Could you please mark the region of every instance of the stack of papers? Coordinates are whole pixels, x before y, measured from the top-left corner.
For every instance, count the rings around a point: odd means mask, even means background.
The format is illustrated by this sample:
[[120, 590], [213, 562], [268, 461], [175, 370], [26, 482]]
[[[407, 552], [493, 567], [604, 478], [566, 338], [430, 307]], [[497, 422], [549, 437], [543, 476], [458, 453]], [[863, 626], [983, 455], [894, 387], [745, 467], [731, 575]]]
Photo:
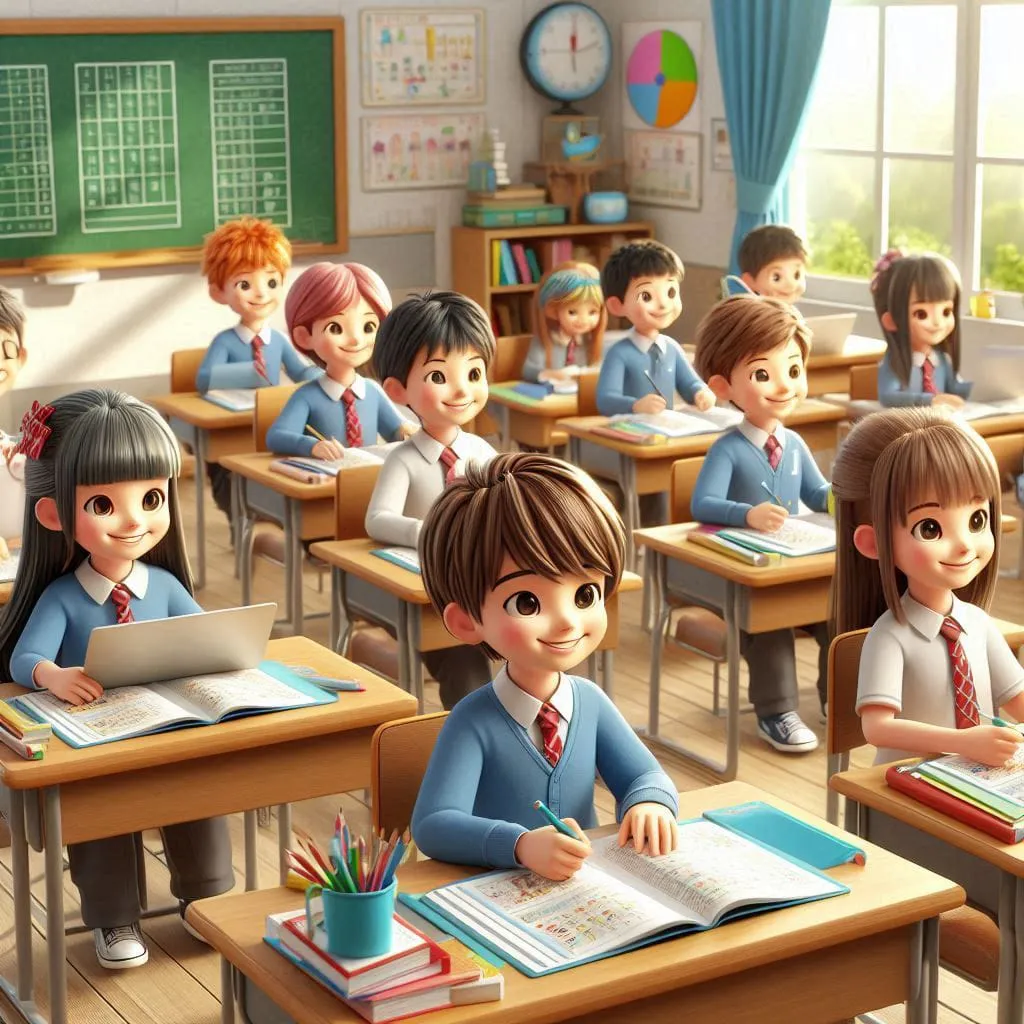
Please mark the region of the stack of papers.
[[200, 396], [213, 403], [232, 411], [252, 411], [255, 407], [255, 389], [214, 389], [206, 392]]
[[835, 525], [831, 517], [824, 513], [811, 513], [803, 515], [790, 516], [779, 530], [770, 533], [748, 528], [726, 528], [719, 531], [717, 535], [757, 551], [774, 552], [791, 557], [833, 551], [836, 545]]

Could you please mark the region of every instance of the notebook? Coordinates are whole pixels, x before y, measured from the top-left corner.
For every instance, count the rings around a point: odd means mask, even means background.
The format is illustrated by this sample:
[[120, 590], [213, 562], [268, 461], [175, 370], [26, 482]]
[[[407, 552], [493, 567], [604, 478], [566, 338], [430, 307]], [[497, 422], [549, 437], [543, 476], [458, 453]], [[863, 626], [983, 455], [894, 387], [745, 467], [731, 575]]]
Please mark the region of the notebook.
[[628, 413], [610, 417], [610, 424], [627, 424], [637, 429], [673, 438], [721, 432], [738, 423], [742, 418], [741, 414], [732, 410], [724, 409], [714, 409], [702, 412], [666, 409], [661, 412], [653, 414]]
[[262, 660], [270, 636], [277, 606], [274, 602], [94, 628], [90, 635], [83, 671], [106, 689], [253, 668]]
[[376, 556], [417, 574], [421, 574], [421, 567], [417, 549], [400, 546], [394, 546], [385, 548], [372, 549], [371, 553]]
[[213, 389], [201, 394], [201, 397], [212, 403], [232, 411], [251, 411], [255, 409], [255, 389]]
[[836, 545], [835, 522], [827, 513], [808, 513], [787, 518], [779, 530], [770, 533], [749, 528], [723, 528], [717, 532], [720, 536], [757, 551], [773, 552], [792, 557], [833, 551]]

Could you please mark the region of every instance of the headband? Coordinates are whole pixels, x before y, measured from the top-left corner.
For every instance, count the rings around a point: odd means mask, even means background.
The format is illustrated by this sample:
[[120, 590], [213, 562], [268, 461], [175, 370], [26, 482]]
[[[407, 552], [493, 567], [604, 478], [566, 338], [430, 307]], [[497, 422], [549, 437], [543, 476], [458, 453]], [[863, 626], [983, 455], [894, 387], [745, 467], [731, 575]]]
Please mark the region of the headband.
[[550, 294], [557, 289], [560, 294], [568, 294], [586, 287], [600, 287], [600, 279], [588, 276], [576, 271], [566, 270], [568, 271], [559, 271], [551, 275], [540, 290], [538, 297], [538, 303], [542, 307], [557, 296]]

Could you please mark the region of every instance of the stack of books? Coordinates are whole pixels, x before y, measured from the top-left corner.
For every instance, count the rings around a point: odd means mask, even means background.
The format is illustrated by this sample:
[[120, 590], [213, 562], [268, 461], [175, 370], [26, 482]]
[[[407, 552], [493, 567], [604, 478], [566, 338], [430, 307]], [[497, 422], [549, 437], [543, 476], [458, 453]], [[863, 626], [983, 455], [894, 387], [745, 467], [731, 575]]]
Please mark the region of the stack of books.
[[366, 1020], [382, 1023], [433, 1010], [498, 1000], [503, 997], [503, 978], [496, 968], [452, 938], [439, 943], [395, 914], [391, 950], [382, 956], [359, 959], [338, 958], [329, 953], [322, 923], [318, 923], [312, 936], [307, 934], [305, 909], [267, 916], [265, 942]]
[[797, 557], [833, 551], [836, 545], [835, 521], [826, 513], [807, 513], [788, 517], [780, 529], [770, 533], [750, 528], [738, 528], [726, 527], [717, 531], [717, 536], [757, 552], [772, 553], [789, 557]]
[[43, 758], [48, 743], [52, 735], [52, 729], [48, 722], [36, 721], [21, 712], [6, 701], [0, 701], [0, 741], [25, 759], [37, 760]]
[[463, 210], [463, 225], [473, 227], [507, 227], [529, 225], [566, 223], [566, 207], [547, 203], [545, 189], [526, 183], [517, 183], [487, 191], [469, 191]]
[[1008, 766], [990, 767], [957, 755], [948, 755], [910, 765], [893, 765], [886, 770], [886, 784], [913, 798], [1008, 844], [1019, 843], [1024, 837], [1024, 744], [1020, 744]]

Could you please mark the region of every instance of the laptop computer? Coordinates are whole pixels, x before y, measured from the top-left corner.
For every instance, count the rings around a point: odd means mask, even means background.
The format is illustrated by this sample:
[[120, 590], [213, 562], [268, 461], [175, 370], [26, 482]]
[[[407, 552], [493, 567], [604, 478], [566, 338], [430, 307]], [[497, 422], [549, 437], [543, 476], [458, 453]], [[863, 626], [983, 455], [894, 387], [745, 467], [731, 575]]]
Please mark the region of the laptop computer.
[[263, 660], [278, 606], [274, 602], [95, 628], [90, 635], [84, 666], [85, 673], [106, 688], [165, 681], [185, 677], [254, 668]]
[[819, 354], [837, 354], [841, 352], [846, 341], [853, 329], [857, 316], [855, 312], [806, 317], [805, 322], [812, 333], [812, 341], [811, 352]]
[[989, 402], [1024, 397], [1024, 346], [1008, 344], [969, 345], [961, 347], [961, 363], [959, 372], [962, 379], [973, 382], [970, 398], [972, 402]]

